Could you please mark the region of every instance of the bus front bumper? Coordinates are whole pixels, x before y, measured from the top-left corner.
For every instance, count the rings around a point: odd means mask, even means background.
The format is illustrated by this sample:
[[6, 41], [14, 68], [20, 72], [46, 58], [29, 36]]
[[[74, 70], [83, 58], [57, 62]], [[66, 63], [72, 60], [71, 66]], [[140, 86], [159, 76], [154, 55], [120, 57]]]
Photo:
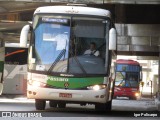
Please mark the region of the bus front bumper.
[[107, 88], [98, 90], [76, 90], [62, 89], [46, 88], [39, 87], [35, 87], [31, 85], [28, 85], [27, 92], [27, 97], [30, 99], [41, 99], [48, 100], [63, 101], [70, 102], [68, 101], [78, 102], [95, 103], [106, 103], [108, 99], [109, 94], [112, 94], [110, 93], [105, 91], [109, 91], [108, 90]]

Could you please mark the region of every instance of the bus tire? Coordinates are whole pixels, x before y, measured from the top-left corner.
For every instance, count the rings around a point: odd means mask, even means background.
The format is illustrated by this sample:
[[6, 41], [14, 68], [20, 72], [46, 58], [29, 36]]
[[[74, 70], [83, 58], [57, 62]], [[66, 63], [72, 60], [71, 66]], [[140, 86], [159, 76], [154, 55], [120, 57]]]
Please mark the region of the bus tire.
[[95, 104], [95, 110], [98, 111], [105, 111], [105, 104], [100, 103], [96, 103], [98, 104]]
[[109, 102], [102, 104], [104, 103], [101, 103], [95, 104], [95, 110], [98, 111], [111, 111], [112, 107], [112, 101], [109, 101]]
[[58, 104], [59, 109], [60, 108], [65, 108], [66, 107], [66, 103], [60, 102]]
[[117, 97], [118, 96], [113, 96], [113, 99], [116, 99]]
[[106, 111], [111, 111], [112, 109], [112, 100], [106, 103]]
[[137, 97], [132, 97], [129, 99], [133, 100], [137, 100]]
[[50, 102], [49, 100], [49, 106], [52, 107], [57, 107], [57, 102], [51, 100]]
[[36, 110], [44, 110], [46, 105], [46, 101], [44, 100], [37, 99], [36, 98], [35, 103]]

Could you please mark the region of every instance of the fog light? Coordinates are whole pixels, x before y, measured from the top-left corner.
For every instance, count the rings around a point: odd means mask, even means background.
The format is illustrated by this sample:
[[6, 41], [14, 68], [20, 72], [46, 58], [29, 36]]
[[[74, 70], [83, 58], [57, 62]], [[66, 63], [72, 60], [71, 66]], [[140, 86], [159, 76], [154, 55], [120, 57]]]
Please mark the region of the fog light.
[[33, 92], [33, 95], [36, 95], [36, 92]]
[[104, 98], [105, 96], [106, 95], [101, 95], [100, 98]]
[[95, 97], [95, 98], [99, 98], [99, 95], [98, 95], [96, 96]]

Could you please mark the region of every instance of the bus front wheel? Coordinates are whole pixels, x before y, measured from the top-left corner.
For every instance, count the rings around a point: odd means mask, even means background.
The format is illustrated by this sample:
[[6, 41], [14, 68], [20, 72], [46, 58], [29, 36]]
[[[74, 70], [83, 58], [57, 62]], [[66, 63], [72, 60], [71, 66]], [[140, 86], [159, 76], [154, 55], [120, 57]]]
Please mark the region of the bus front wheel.
[[129, 97], [130, 100], [137, 100], [137, 97]]
[[36, 98], [35, 103], [36, 110], [44, 110], [46, 105], [46, 101], [44, 100], [37, 99]]

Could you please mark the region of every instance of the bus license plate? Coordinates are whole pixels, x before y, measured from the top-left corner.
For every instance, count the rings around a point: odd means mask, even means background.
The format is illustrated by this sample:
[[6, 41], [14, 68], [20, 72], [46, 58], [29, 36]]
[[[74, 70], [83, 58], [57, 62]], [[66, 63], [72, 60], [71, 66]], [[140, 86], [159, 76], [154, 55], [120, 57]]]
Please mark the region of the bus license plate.
[[72, 98], [72, 94], [68, 93], [59, 93], [59, 97], [68, 98]]

